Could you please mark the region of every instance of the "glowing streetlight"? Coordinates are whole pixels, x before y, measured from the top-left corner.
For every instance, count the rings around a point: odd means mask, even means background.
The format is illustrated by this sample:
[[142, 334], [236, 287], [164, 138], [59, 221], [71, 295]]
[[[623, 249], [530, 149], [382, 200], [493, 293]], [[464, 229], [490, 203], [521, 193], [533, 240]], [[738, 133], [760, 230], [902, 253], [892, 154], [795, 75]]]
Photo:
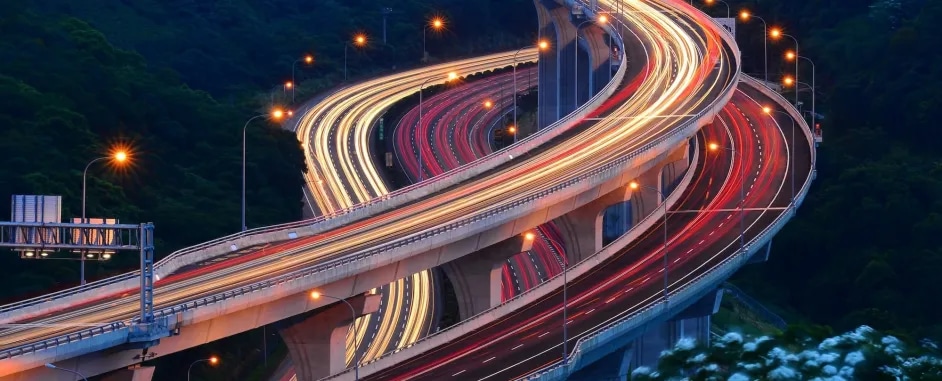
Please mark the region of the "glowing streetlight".
[[[726, 18], [730, 18], [730, 9], [729, 4], [722, 0], [705, 0], [704, 2], [708, 5], [712, 6], [713, 5], [717, 2], [723, 3], [726, 6], [727, 12]], [[748, 14], [747, 17], [748, 19]]]
[[[516, 68], [517, 62], [516, 60], [517, 56], [522, 49], [529, 47], [529, 46], [519, 48], [514, 54], [513, 57], [513, 101], [513, 124], [516, 125], [517, 123], [517, 83]], [[545, 51], [549, 49], [550, 45], [546, 40], [540, 40], [534, 45], [541, 51]], [[514, 135], [514, 143], [516, 143], [516, 135]]]
[[483, 103], [483, 107], [486, 109], [491, 109], [493, 106], [493, 102], [490, 100], [485, 100]]
[[[578, 56], [579, 48], [573, 49], [574, 53], [574, 88], [574, 105], [573, 110], [577, 109], [579, 104], [579, 99], [578, 95], [579, 91], [578, 80], [579, 75], [578, 62]], [[608, 20], [604, 14], [599, 16], [596, 20], [586, 20], [576, 26], [577, 35], [582, 25], [595, 21], [600, 24], [606, 24]], [[589, 93], [591, 94], [591, 89], [588, 89]]]
[[[564, 364], [568, 363], [568, 331], [567, 327], [568, 319], [568, 282], [567, 278], [568, 270], [568, 260], [564, 253], [562, 254], [560, 263], [562, 267], [563, 283], [563, 292], [562, 327], [563, 337], [562, 341], [563, 359]], [[522, 236], [526, 241], [531, 242], [535, 240], [536, 236], [533, 232], [527, 232]], [[543, 236], [546, 240], [557, 244], [561, 247], [566, 247], [561, 243], [547, 236]]]
[[[664, 281], [663, 292], [663, 296], [665, 303], [669, 303], [669, 297], [668, 288], [669, 284], [668, 275], [669, 271], [668, 262], [668, 240], [667, 219], [668, 213], [666, 200], [667, 198], [659, 188], [642, 185], [635, 181], [631, 181], [629, 184], [629, 188], [633, 190], [638, 190], [642, 188], [656, 192], [660, 198], [664, 210], [663, 219], [663, 240], [662, 254], [664, 258], [663, 265]], [[712, 150], [713, 144], [709, 144]]]
[[796, 55], [794, 51], [793, 51], [790, 50], [785, 53], [785, 59], [789, 61], [796, 59]]
[[[117, 147], [112, 150], [110, 155], [96, 158], [88, 162], [83, 172], [82, 185], [82, 210], [81, 223], [88, 223], [86, 216], [86, 205], [87, 183], [87, 174], [90, 167], [93, 163], [105, 160], [110, 160], [115, 165], [123, 165], [127, 163], [129, 159], [129, 153], [123, 148]], [[83, 255], [80, 260], [80, 284], [82, 285], [86, 284], [85, 275], [85, 256]]]
[[764, 80], [767, 86], [769, 80], [768, 77], [768, 65], [767, 52], [768, 32], [769, 34], [768, 26], [766, 22], [762, 17], [756, 16], [752, 14], [747, 10], [742, 10], [739, 15], [741, 20], [744, 22], [746, 22], [753, 18], [757, 19], [762, 22], [763, 26], [764, 35], [763, 39], [764, 51], [763, 55], [764, 69]]
[[[361, 33], [354, 35], [352, 42], [355, 48], [358, 47], [364, 47], [367, 43], [367, 36]], [[347, 64], [348, 50], [347, 48], [351, 45], [348, 43], [344, 43], [344, 80], [346, 81], [348, 77]]]
[[253, 120], [263, 117], [267, 117], [271, 120], [277, 121], [282, 119], [285, 115], [285, 110], [275, 108], [268, 113], [257, 115], [247, 120], [243, 128], [242, 163], [242, 188], [241, 211], [241, 231], [247, 230], [246, 217], [246, 136], [247, 128]]
[[795, 84], [795, 81], [793, 77], [789, 76], [785, 76], [783, 79], [783, 84], [786, 86], [791, 86]]
[[[422, 131], [423, 113], [423, 92], [425, 84], [432, 80], [440, 77], [433, 76], [426, 79], [420, 84], [419, 93], [420, 96], [419, 101], [419, 110], [418, 121], [419, 127], [416, 131]], [[424, 135], [421, 140], [417, 142], [418, 148], [418, 163], [419, 177], [418, 181], [421, 182], [424, 176], [424, 169], [422, 155], [423, 150], [421, 146], [427, 139]], [[455, 72], [450, 72], [446, 74], [445, 82], [449, 82], [458, 79], [458, 74]]]
[[[357, 314], [354, 307], [345, 299], [323, 294], [315, 290], [310, 292], [310, 297], [315, 300], [319, 299], [322, 297], [342, 302], [346, 304], [349, 308], [351, 313], [351, 317], [353, 324], [348, 325], [348, 336], [353, 336], [351, 335], [357, 331], [356, 327], [354, 326], [358, 320], [357, 318]], [[356, 358], [357, 348], [357, 342], [354, 338], [353, 343], [353, 352], [354, 354], [353, 363], [355, 374], [355, 380], [358, 380], [358, 373], [359, 359]]]
[[217, 356], [211, 356], [211, 357], [204, 359], [197, 360], [190, 364], [188, 368], [187, 375], [187, 381], [191, 380], [191, 371], [194, 365], [195, 365], [202, 362], [206, 362], [213, 366], [217, 365], [219, 362], [219, 360]]
[[772, 39], [776, 39], [780, 38], [782, 34], [781, 29], [777, 28], [773, 28], [769, 30], [769, 35]]
[[715, 152], [722, 149], [738, 155], [740, 159], [740, 192], [740, 226], [741, 230], [740, 239], [740, 243], [741, 249], [744, 248], [745, 222], [744, 208], [745, 200], [745, 184], [746, 182], [744, 154], [741, 149], [739, 150], [719, 145], [718, 143], [712, 142], [708, 144], [709, 150]]
[[[292, 74], [291, 83], [294, 84], [295, 82], [295, 68], [298, 63], [302, 62], [307, 65], [313, 64], [314, 60], [313, 55], [307, 54], [293, 61], [292, 66]], [[292, 104], [294, 101], [295, 91], [292, 87]]]
[[515, 135], [516, 133], [516, 127], [512, 125], [507, 128], [508, 133]]
[[445, 24], [443, 19], [440, 17], [433, 17], [423, 28], [423, 52], [422, 61], [425, 62], [428, 56], [426, 46], [426, 33], [430, 28], [436, 31], [443, 29]]
[[[794, 42], [795, 46], [794, 50], [791, 52], [794, 57], [798, 57], [799, 48], [799, 44], [796, 38], [793, 36], [782, 32], [781, 28], [773, 28], [770, 32], [773, 39], [777, 40], [783, 37], [789, 38]], [[797, 83], [799, 79], [799, 75], [798, 70], [799, 68], [797, 59], [795, 59], [795, 66], [794, 81], [796, 85], [795, 88], [795, 107], [798, 107], [798, 103], [799, 99], [798, 94], [798, 88]]]

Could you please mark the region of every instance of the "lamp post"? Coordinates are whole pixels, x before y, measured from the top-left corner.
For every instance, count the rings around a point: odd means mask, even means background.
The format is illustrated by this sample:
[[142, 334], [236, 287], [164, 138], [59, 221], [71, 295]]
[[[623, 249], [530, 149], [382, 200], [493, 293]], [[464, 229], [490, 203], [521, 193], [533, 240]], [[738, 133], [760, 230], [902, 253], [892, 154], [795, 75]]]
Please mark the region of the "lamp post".
[[[292, 66], [292, 75], [290, 83], [294, 84], [296, 83], [295, 76], [295, 67], [299, 62], [303, 62], [307, 65], [311, 65], [313, 63], [314, 59], [312, 55], [309, 54], [293, 61]], [[293, 86], [292, 91], [292, 104], [295, 100], [295, 89]]]
[[[310, 294], [311, 298], [316, 300], [322, 297], [342, 302], [349, 307], [351, 314], [352, 324], [348, 325], [348, 335], [354, 335], [357, 330], [355, 326], [357, 321], [357, 314], [354, 307], [345, 299], [323, 294], [317, 291], [312, 291]], [[358, 380], [358, 369], [359, 361], [357, 357], [357, 345], [356, 336], [353, 339], [353, 364], [355, 375], [355, 380]]]
[[58, 367], [53, 364], [49, 363], [45, 363], [44, 365], [46, 368], [55, 369], [67, 372], [76, 375], [82, 379], [86, 381], [87, 381], [87, 378], [79, 372], [64, 368]]
[[[783, 111], [779, 110], [774, 110], [769, 106], [763, 107], [763, 112], [764, 112], [774, 119], [773, 113], [779, 113], [786, 116], [790, 120], [792, 124], [791, 133], [791, 146], [794, 147], [795, 141], [795, 133], [796, 127], [794, 118], [789, 114]], [[790, 167], [791, 185], [791, 202], [793, 203], [795, 199], [795, 169], [794, 160], [792, 160], [792, 163], [789, 163]], [[797, 85], [796, 90], [797, 92]]]
[[246, 216], [246, 136], [247, 128], [253, 120], [263, 117], [269, 117], [274, 120], [280, 120], [285, 114], [285, 112], [279, 109], [274, 109], [269, 113], [256, 115], [247, 120], [243, 128], [242, 155], [242, 178], [241, 211], [241, 231], [247, 231]]
[[[361, 47], [366, 45], [367, 39], [364, 34], [358, 34], [354, 36], [353, 43], [355, 47]], [[350, 46], [350, 42], [344, 42], [344, 81], [346, 81], [348, 77], [347, 65], [348, 49], [346, 49]]]
[[[517, 86], [516, 67], [517, 63], [516, 59], [519, 52], [524, 49], [531, 46], [526, 46], [520, 48], [514, 53], [512, 67], [513, 65], [513, 89], [512, 93], [513, 101], [513, 125], [517, 127]], [[542, 51], [548, 49], [549, 43], [541, 39], [536, 45], [538, 49]], [[515, 136], [515, 143], [516, 141], [516, 134]]]
[[[811, 64], [812, 70], [812, 82], [810, 87], [812, 94], [812, 126], [816, 119], [816, 78], [816, 71], [814, 62], [809, 58], [799, 55], [795, 52], [786, 52], [786, 60], [796, 60], [796, 65], [797, 63], [796, 58], [805, 60]], [[796, 93], [798, 89], [796, 85]]]
[[666, 201], [666, 197], [660, 189], [650, 186], [642, 185], [635, 181], [629, 182], [629, 188], [635, 190], [642, 188], [652, 190], [657, 193], [660, 198], [664, 210], [663, 221], [663, 236], [664, 240], [662, 249], [663, 259], [664, 284], [663, 295], [666, 304], [669, 304], [669, 295], [668, 290], [669, 282], [668, 275], [669, 271], [668, 252], [668, 240], [667, 219], [668, 213]]
[[[779, 28], [775, 28], [771, 30], [770, 34], [773, 39], [778, 39], [782, 37], [786, 37], [791, 39], [795, 43], [795, 47], [794, 54], [798, 55], [799, 49], [799, 45], [797, 39], [793, 36], [783, 33]], [[794, 79], [796, 83], [799, 81], [798, 62], [795, 58], [795, 77]], [[796, 84], [795, 101], [795, 106], [798, 107], [798, 97], [797, 86]]]
[[197, 363], [207, 362], [211, 364], [211, 365], [215, 365], [219, 362], [218, 357], [214, 356], [211, 356], [211, 357], [204, 359], [197, 360], [190, 364], [187, 371], [187, 381], [191, 381], [191, 371], [194, 365], [199, 364]]
[[437, 30], [441, 30], [444, 26], [444, 22], [442, 18], [438, 17], [435, 17], [428, 22], [423, 28], [423, 53], [422, 62], [427, 62], [426, 35], [427, 30], [430, 28]]
[[741, 248], [744, 248], [745, 219], [744, 212], [745, 194], [744, 189], [745, 189], [744, 185], [746, 181], [745, 176], [745, 164], [742, 151], [732, 148], [722, 146], [716, 143], [709, 143], [708, 148], [712, 151], [716, 151], [721, 149], [729, 151], [735, 155], [736, 153], [740, 158], [740, 174], [741, 178], [740, 181], [741, 185], [740, 194], [741, 197], [740, 202], [740, 229], [741, 227], [740, 242]]
[[[87, 182], [87, 173], [92, 164], [104, 160], [112, 160], [114, 163], [121, 164], [125, 163], [128, 159], [128, 154], [124, 149], [119, 149], [109, 156], [98, 157], [88, 162], [83, 172], [82, 185], [82, 212], [81, 219], [82, 223], [88, 223], [86, 216], [86, 204]], [[83, 253], [80, 260], [80, 285], [86, 285], [85, 272], [85, 254]], [[84, 243], [84, 231], [83, 234], [83, 245]]]
[[[575, 40], [574, 49], [574, 69], [575, 67], [574, 76], [574, 110], [578, 108], [579, 101], [578, 100], [578, 95], [579, 91], [578, 84], [578, 54], [579, 50], [578, 45], [578, 32], [582, 26], [586, 24], [591, 22], [596, 21], [601, 24], [606, 24], [608, 20], [606, 15], [602, 14], [598, 18], [597, 20], [586, 20], [577, 25], [576, 30], [577, 35]], [[591, 94], [591, 89], [589, 89], [589, 93]]]
[[766, 86], [768, 86], [768, 76], [767, 53], [768, 31], [768, 26], [765, 20], [758, 16], [751, 14], [748, 10], [744, 10], [740, 12], [740, 17], [744, 22], [749, 20], [750, 18], [754, 18], [760, 20], [763, 25], [764, 36], [763, 34], [763, 42], [764, 48], [763, 52], [764, 72], [764, 78]]
[[713, 5], [717, 2], [722, 3], [726, 6], [727, 13], [726, 17], [730, 19], [730, 7], [728, 3], [722, 0], [705, 0], [706, 5]]
[[[416, 139], [416, 143], [418, 151], [418, 165], [419, 175], [418, 182], [422, 182], [424, 175], [424, 170], [422, 156], [422, 144], [427, 140], [422, 129], [423, 115], [423, 92], [425, 84], [431, 80], [438, 78], [433, 76], [426, 79], [420, 84], [419, 93], [420, 98], [419, 103], [418, 128], [415, 130], [422, 135], [422, 140]], [[457, 79], [458, 75], [454, 72], [450, 72], [446, 78], [445, 82]]]
[[[563, 295], [562, 326], [563, 338], [562, 342], [563, 362], [564, 364], [568, 363], [568, 333], [567, 322], [568, 318], [567, 314], [568, 306], [568, 283], [567, 279], [568, 269], [568, 259], [564, 253], [560, 257], [560, 263], [562, 267], [563, 285]], [[566, 247], [562, 243], [555, 240], [546, 235], [540, 234], [541, 238], [556, 244], [562, 247]], [[524, 239], [531, 242], [535, 239], [536, 235], [531, 232], [524, 233]]]

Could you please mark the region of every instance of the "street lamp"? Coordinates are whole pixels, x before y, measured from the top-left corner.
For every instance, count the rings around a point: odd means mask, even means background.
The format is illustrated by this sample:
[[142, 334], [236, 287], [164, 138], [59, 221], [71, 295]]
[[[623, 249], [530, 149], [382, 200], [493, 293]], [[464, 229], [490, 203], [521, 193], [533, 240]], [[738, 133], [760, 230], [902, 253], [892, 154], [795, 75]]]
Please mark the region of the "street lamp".
[[45, 363], [44, 365], [46, 368], [55, 369], [71, 373], [76, 375], [80, 377], [84, 380], [87, 381], [87, 378], [79, 372], [64, 368], [58, 367], [53, 364], [49, 363]]
[[[515, 52], [513, 56], [513, 95], [513, 125], [516, 126], [517, 124], [517, 101], [516, 66], [517, 64], [516, 59], [519, 52], [524, 49], [531, 46], [522, 47]], [[535, 46], [541, 51], [546, 51], [549, 47], [549, 43], [544, 40], [539, 40]]]
[[[562, 322], [563, 334], [562, 346], [563, 356], [563, 364], [568, 363], [568, 330], [567, 326], [568, 292], [568, 283], [567, 279], [568, 267], [568, 259], [564, 252], [560, 257], [560, 264], [562, 265], [563, 285], [563, 308], [562, 312], [563, 316]], [[524, 239], [529, 242], [533, 242], [537, 236], [532, 232], [526, 232], [524, 235]], [[556, 244], [562, 247], [566, 247], [562, 243], [555, 240], [548, 236], [541, 234], [541, 238]]]
[[[740, 229], [741, 227], [740, 242], [741, 248], [744, 248], [745, 219], [744, 210], [745, 197], [744, 186], [746, 181], [745, 174], [745, 163], [742, 150], [722, 146], [716, 143], [709, 143], [708, 147], [710, 151], [717, 151], [721, 149], [726, 150], [739, 155], [740, 159], [740, 173], [741, 177], [740, 181], [741, 185], [740, 194], [741, 198], [740, 203]], [[766, 111], [766, 108], [762, 109]]]
[[764, 52], [763, 50], [764, 72], [764, 78], [766, 86], [768, 86], [768, 75], [767, 54], [768, 26], [766, 22], [763, 18], [752, 14], [746, 10], [742, 10], [740, 13], [741, 20], [745, 22], [752, 18], [758, 19], [762, 22], [764, 34], [763, 38]]
[[726, 7], [727, 11], [727, 18], [730, 18], [730, 8], [728, 3], [722, 0], [705, 0], [705, 3], [712, 6], [713, 5], [717, 2], [723, 3]]
[[[82, 189], [82, 214], [81, 218], [82, 223], [88, 223], [86, 216], [86, 208], [87, 174], [89, 169], [92, 164], [103, 160], [111, 160], [113, 164], [120, 165], [125, 164], [128, 159], [128, 152], [121, 148], [116, 148], [111, 155], [99, 157], [88, 162], [83, 172]], [[85, 255], [83, 254], [80, 261], [80, 285], [86, 285], [85, 274]]]
[[431, 28], [437, 31], [442, 29], [444, 26], [444, 20], [440, 17], [435, 17], [429, 21], [423, 28], [423, 54], [422, 61], [425, 62], [427, 61], [426, 38], [426, 33], [429, 28]]
[[[433, 79], [438, 78], [433, 76], [423, 81], [420, 86], [419, 91], [420, 98], [419, 103], [418, 128], [416, 130], [420, 133], [422, 133], [423, 105], [423, 90], [426, 83]], [[427, 140], [424, 135], [421, 140], [416, 139], [416, 142], [418, 150], [418, 163], [419, 177], [418, 182], [422, 182], [424, 175], [424, 171], [422, 157], [422, 144]], [[449, 72], [445, 80], [447, 82], [457, 79], [458, 75], [454, 72]]]
[[[774, 28], [770, 30], [770, 37], [775, 40], [785, 37], [790, 38], [795, 44], [795, 48], [793, 54], [797, 56], [799, 49], [799, 45], [797, 39], [793, 36], [784, 33], [778, 28]], [[798, 67], [798, 61], [796, 58], [795, 63], [795, 81], [797, 82], [799, 78]], [[797, 87], [796, 85], [795, 100], [795, 106], [798, 107], [798, 96]]]
[[666, 200], [667, 198], [659, 188], [639, 184], [636, 180], [629, 183], [629, 188], [633, 190], [637, 190], [641, 188], [651, 190], [657, 193], [660, 198], [664, 210], [663, 221], [663, 236], [664, 240], [662, 250], [663, 260], [664, 284], [663, 295], [666, 306], [669, 302], [669, 297], [668, 288], [669, 284], [668, 275], [669, 271], [668, 256], [668, 238], [667, 219], [668, 213]]
[[[774, 120], [773, 113], [779, 113], [786, 116], [790, 120], [792, 124], [791, 133], [791, 146], [794, 147], [795, 141], [795, 131], [796, 127], [794, 118], [789, 114], [783, 111], [779, 110], [773, 110], [770, 106], [766, 106], [762, 109], [765, 114], [770, 116]], [[795, 169], [794, 160], [792, 160], [792, 163], [789, 163], [790, 167], [791, 177], [791, 201], [794, 202], [795, 196]], [[797, 85], [796, 90], [797, 92]]]
[[[581, 23], [577, 25], [576, 29], [577, 37], [575, 40], [574, 49], [574, 69], [575, 67], [574, 76], [574, 110], [578, 108], [578, 95], [579, 91], [578, 84], [578, 73], [579, 75], [578, 66], [578, 31], [584, 24], [596, 21], [600, 24], [606, 24], [608, 21], [607, 15], [603, 14], [598, 17], [598, 20], [586, 20]], [[591, 94], [591, 89], [589, 89], [589, 94]]]
[[[348, 327], [348, 336], [354, 336], [353, 341], [353, 363], [355, 375], [355, 380], [358, 380], [358, 369], [359, 361], [357, 358], [357, 343], [355, 333], [359, 330], [355, 327], [357, 320], [357, 314], [354, 307], [345, 299], [323, 294], [315, 290], [310, 293], [310, 297], [316, 300], [322, 297], [342, 302], [348, 306], [351, 313], [352, 323]], [[351, 333], [351, 328], [353, 329]]]
[[267, 117], [272, 120], [276, 121], [282, 119], [286, 114], [286, 112], [280, 109], [274, 109], [269, 113], [261, 114], [251, 117], [245, 124], [243, 128], [242, 161], [242, 189], [241, 212], [241, 231], [247, 231], [246, 218], [246, 133], [248, 125], [254, 120], [263, 117]]
[[[361, 47], [365, 46], [367, 42], [367, 38], [365, 34], [358, 34], [354, 36], [353, 41], [354, 47]], [[347, 53], [347, 49], [350, 45], [349, 41], [344, 43], [344, 80], [346, 81], [348, 77], [347, 72], [347, 59], [348, 55]]]
[[[303, 62], [307, 65], [311, 65], [313, 63], [314, 59], [313, 55], [308, 54], [304, 56], [293, 61], [292, 66], [292, 75], [290, 83], [294, 84], [296, 82], [295, 77], [295, 67], [298, 63]], [[292, 87], [292, 104], [295, 100], [295, 91]]]
[[[803, 59], [810, 63], [812, 67], [812, 81], [811, 85], [812, 99], [812, 125], [816, 119], [816, 78], [816, 71], [814, 62], [809, 58], [799, 55], [795, 51], [790, 51], [786, 53], [786, 60]], [[798, 89], [796, 85], [796, 93]]]
[[190, 381], [191, 377], [191, 371], [194, 365], [195, 365], [202, 362], [206, 362], [210, 364], [210, 365], [214, 365], [218, 364], [219, 360], [217, 356], [211, 356], [211, 357], [204, 359], [197, 360], [190, 364], [187, 371], [187, 380]]

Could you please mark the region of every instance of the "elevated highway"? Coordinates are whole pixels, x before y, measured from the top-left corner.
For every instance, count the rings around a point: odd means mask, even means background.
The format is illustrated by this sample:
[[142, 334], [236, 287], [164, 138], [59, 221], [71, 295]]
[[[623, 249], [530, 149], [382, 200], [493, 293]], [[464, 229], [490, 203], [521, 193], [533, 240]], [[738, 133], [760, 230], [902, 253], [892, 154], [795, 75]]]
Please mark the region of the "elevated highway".
[[[711, 118], [732, 94], [739, 65], [734, 44], [696, 16], [674, 13], [659, 3], [637, 4], [638, 12], [623, 14], [625, 24], [640, 25], [639, 38], [644, 41], [651, 66], [639, 87], [629, 92], [645, 95], [625, 98], [624, 64], [606, 90], [557, 126], [471, 166], [464, 167], [439, 179], [315, 221], [272, 228], [218, 241], [162, 263], [157, 291], [157, 317], [177, 334], [163, 339], [150, 351], [158, 356], [307, 311], [324, 304], [306, 299], [306, 291], [318, 286], [337, 296], [356, 295], [373, 287], [451, 259], [441, 254], [460, 255], [516, 234], [538, 220], [528, 216], [543, 205], [544, 216], [565, 213], [566, 207], [553, 209], [554, 204], [578, 207], [580, 194], [600, 194], [599, 188], [612, 178], [626, 178], [652, 164], [671, 147], [684, 140]], [[88, 330], [48, 326], [8, 330], [0, 339], [5, 350], [0, 353], [0, 374], [7, 375], [51, 361], [93, 373], [135, 362], [133, 349], [96, 352], [126, 340], [136, 298], [122, 294], [126, 277], [67, 292], [5, 313], [10, 322], [27, 316], [42, 323], [66, 315], [75, 322], [116, 322], [81, 336], [57, 337], [64, 332]], [[174, 275], [176, 268], [237, 248], [287, 239], [291, 240], [232, 260]], [[51, 311], [51, 300], [68, 301], [66, 309]], [[714, 69], [715, 60], [725, 63]]]

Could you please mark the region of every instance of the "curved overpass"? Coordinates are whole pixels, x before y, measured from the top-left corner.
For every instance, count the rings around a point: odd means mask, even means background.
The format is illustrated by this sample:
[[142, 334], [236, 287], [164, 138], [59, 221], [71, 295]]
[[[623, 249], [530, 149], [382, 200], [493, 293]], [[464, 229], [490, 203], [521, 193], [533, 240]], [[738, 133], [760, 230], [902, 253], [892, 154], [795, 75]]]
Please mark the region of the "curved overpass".
[[[579, 193], [613, 175], [614, 170], [633, 167], [651, 157], [650, 153], [682, 141], [705, 120], [710, 118], [712, 105], [725, 103], [733, 84], [730, 66], [722, 66], [716, 71], [704, 64], [721, 55], [727, 63], [735, 52], [717, 43], [714, 29], [701, 30], [685, 16], [667, 17], [656, 11], [643, 9], [634, 14], [625, 14], [626, 21], [647, 28], [652, 65], [648, 76], [639, 89], [647, 97], [634, 97], [626, 102], [605, 107], [596, 115], [609, 118], [597, 121], [579, 121], [589, 110], [581, 110], [558, 128], [536, 136], [503, 152], [470, 168], [464, 168], [436, 183], [418, 187], [316, 224], [313, 229], [299, 224], [269, 230], [254, 236], [306, 229], [308, 234], [338, 225], [343, 226], [310, 238], [298, 239], [227, 262], [186, 273], [169, 276], [171, 265], [157, 286], [157, 300], [159, 316], [174, 316], [185, 333], [187, 326], [234, 308], [250, 306], [260, 300], [285, 295], [348, 277], [351, 271], [362, 271], [376, 264], [364, 266], [363, 260], [387, 250], [405, 258], [402, 248], [420, 239], [434, 245], [468, 234], [457, 227], [469, 228], [483, 218], [512, 218], [514, 209], [523, 209], [542, 199], [563, 199], [568, 194]], [[122, 321], [134, 315], [135, 298], [121, 295], [113, 282], [89, 286], [110, 289], [119, 292], [102, 295], [107, 301], [90, 305], [75, 305], [69, 317], [82, 321]], [[71, 329], [46, 327], [17, 330], [2, 336], [4, 346], [56, 335]], [[572, 137], [560, 143], [522, 154], [564, 133], [572, 133]], [[4, 370], [17, 367], [17, 357], [6, 357]], [[683, 28], [690, 28], [706, 37], [690, 39]], [[654, 36], [665, 33], [680, 40], [663, 42]], [[369, 218], [359, 218], [374, 210], [388, 210]], [[450, 185], [447, 180], [475, 179]], [[308, 303], [301, 310], [313, 309], [318, 304]], [[183, 261], [177, 257], [170, 261], [178, 266]], [[675, 73], [657, 69], [677, 67]], [[312, 274], [320, 274], [320, 279], [310, 280]], [[505, 183], [507, 178], [518, 180], [512, 184]], [[637, 4], [639, 9], [655, 5]]]

